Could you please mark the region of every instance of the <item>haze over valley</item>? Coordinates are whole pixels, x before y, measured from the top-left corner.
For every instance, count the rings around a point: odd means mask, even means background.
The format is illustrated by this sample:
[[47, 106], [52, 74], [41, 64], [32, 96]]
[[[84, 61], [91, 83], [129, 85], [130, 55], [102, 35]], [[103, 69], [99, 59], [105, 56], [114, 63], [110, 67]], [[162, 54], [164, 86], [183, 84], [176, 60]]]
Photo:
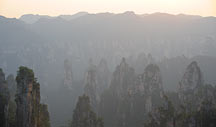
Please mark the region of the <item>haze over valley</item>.
[[23, 15], [19, 18], [8, 18], [0, 15], [0, 99], [7, 101], [0, 101], [0, 127], [7, 127], [117, 127], [212, 127], [216, 126], [216, 85], [216, 17], [212, 16], [205, 17], [196, 15], [159, 13], [143, 14], [137, 14], [132, 11], [127, 11], [123, 13], [96, 13], [80, 12], [73, 15], [64, 15], [54, 16], [27, 14]]

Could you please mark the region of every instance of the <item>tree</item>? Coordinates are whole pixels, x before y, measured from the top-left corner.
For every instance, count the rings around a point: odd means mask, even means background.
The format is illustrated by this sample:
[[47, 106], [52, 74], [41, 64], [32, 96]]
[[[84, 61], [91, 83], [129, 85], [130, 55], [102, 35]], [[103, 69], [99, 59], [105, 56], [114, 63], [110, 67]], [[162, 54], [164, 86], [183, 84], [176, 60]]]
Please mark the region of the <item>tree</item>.
[[70, 127], [103, 127], [103, 120], [101, 118], [97, 117], [96, 112], [95, 114], [92, 110], [92, 107], [90, 105], [90, 100], [88, 96], [84, 95], [82, 96], [80, 96], [77, 103], [76, 107], [73, 114], [73, 117]]

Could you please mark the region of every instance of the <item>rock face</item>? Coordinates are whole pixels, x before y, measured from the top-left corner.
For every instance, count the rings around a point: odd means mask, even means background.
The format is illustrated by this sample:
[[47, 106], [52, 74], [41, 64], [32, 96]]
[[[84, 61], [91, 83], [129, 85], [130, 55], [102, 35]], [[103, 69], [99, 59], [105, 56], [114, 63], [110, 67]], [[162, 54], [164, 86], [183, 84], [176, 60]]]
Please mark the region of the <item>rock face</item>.
[[109, 84], [110, 74], [110, 72], [108, 68], [107, 61], [105, 59], [101, 59], [101, 60], [98, 66], [97, 67], [97, 76], [99, 87], [99, 94], [101, 94], [104, 90], [108, 88]]
[[122, 98], [120, 97], [124, 97], [123, 96], [128, 94], [128, 89], [132, 86], [134, 81], [135, 75], [134, 69], [132, 68], [126, 63], [125, 58], [122, 58], [122, 60], [120, 64], [120, 65], [117, 66], [115, 71], [114, 71], [110, 86], [111, 91], [113, 91], [116, 96]]
[[[135, 108], [133, 108], [133, 104], [131, 98], [127, 95], [129, 95], [129, 90], [133, 85], [135, 77], [135, 72], [133, 68], [128, 65], [125, 59], [126, 58], [122, 58], [121, 64], [117, 66], [113, 74], [109, 90], [110, 91], [110, 95], [108, 95], [112, 98], [112, 102], [109, 102], [112, 104], [106, 104], [113, 108], [109, 111], [111, 113], [102, 113], [106, 115], [107, 114], [114, 113], [109, 116], [110, 117], [112, 117], [114, 122], [112, 122], [116, 124], [112, 125], [108, 125], [110, 126], [114, 126], [125, 127], [132, 121], [129, 119], [131, 115], [131, 111]], [[105, 109], [107, 108], [104, 104]]]
[[130, 97], [128, 97], [129, 87], [130, 89], [133, 84], [134, 78], [135, 78], [135, 74], [134, 69], [129, 66], [126, 62], [125, 58], [122, 58], [122, 60], [120, 64], [118, 65], [113, 73], [111, 82], [109, 88], [102, 94], [100, 103], [100, 107], [99, 112], [104, 119], [105, 125], [108, 126], [113, 126], [113, 127], [117, 126], [122, 127], [120, 126], [125, 126], [126, 123], [127, 125], [126, 116], [127, 116], [125, 111], [131, 112], [130, 111]]
[[144, 123], [144, 127], [211, 127], [216, 126], [216, 116], [215, 118], [216, 111], [215, 104], [216, 106], [215, 99], [215, 95], [216, 87], [215, 87], [211, 85], [204, 85], [203, 79], [200, 68], [198, 66], [196, 62], [192, 62], [187, 68], [185, 73], [180, 83], [180, 88], [181, 88], [178, 93], [174, 92], [173, 93], [167, 92], [163, 97], [163, 99], [158, 99], [160, 100], [164, 100], [165, 103], [162, 103], [162, 105], [153, 109], [149, 114]]
[[144, 78], [144, 86], [147, 93], [148, 91], [151, 95], [153, 92], [163, 92], [162, 79], [159, 67], [157, 65], [153, 64], [149, 64], [145, 69], [144, 76], [143, 74]]
[[199, 90], [199, 89], [203, 87], [204, 83], [203, 77], [200, 69], [197, 63], [198, 62], [193, 61], [187, 68], [186, 71], [183, 76], [182, 79], [179, 84], [179, 97], [181, 101], [186, 102], [184, 101], [189, 101], [195, 99], [192, 97], [196, 95], [194, 94], [198, 94]]
[[138, 94], [136, 93], [142, 94], [146, 94], [150, 95], [156, 92], [161, 93], [159, 94], [163, 94], [163, 90], [162, 79], [161, 73], [159, 67], [155, 64], [149, 64], [145, 69], [143, 74], [139, 74], [136, 78], [134, 85], [131, 86], [130, 91], [131, 94]]
[[37, 127], [50, 127], [50, 118], [48, 110], [48, 106], [45, 104], [40, 104], [40, 107], [39, 118], [40, 116], [39, 121], [39, 126]]
[[103, 127], [103, 123], [102, 119], [98, 118], [96, 114], [93, 112], [90, 104], [90, 100], [88, 96], [84, 95], [82, 96], [80, 96], [77, 103], [76, 107], [73, 114], [73, 118], [72, 120], [71, 127]]
[[144, 81], [144, 91], [146, 98], [147, 96], [146, 107], [146, 111], [149, 112], [152, 110], [152, 107], [157, 107], [163, 103], [159, 101], [162, 100], [163, 96], [163, 92], [162, 79], [159, 67], [158, 66], [154, 64], [151, 64], [147, 66], [143, 75]]
[[11, 101], [14, 101], [15, 100], [16, 88], [16, 82], [14, 77], [11, 73], [10, 75], [8, 75], [6, 80], [8, 85], [9, 92], [10, 92]]
[[137, 76], [137, 77], [134, 84], [130, 87], [129, 92], [130, 95], [135, 97], [138, 95], [143, 96], [143, 98], [145, 101], [145, 108], [146, 112], [150, 112], [151, 111], [153, 107], [157, 107], [163, 103], [161, 100], [163, 99], [164, 93], [162, 83], [162, 79], [160, 70], [158, 66], [154, 64], [149, 64], [145, 69], [144, 73]]
[[171, 102], [171, 101], [168, 100], [167, 96], [164, 96], [164, 102], [165, 102], [163, 106], [153, 109], [149, 114], [145, 120], [144, 125], [144, 127], [175, 127], [174, 112], [174, 107]]
[[20, 67], [16, 78], [17, 84], [16, 105], [17, 104], [16, 116], [17, 122], [17, 127], [39, 127], [39, 120], [40, 102], [40, 84], [38, 83], [37, 82], [34, 76], [34, 74], [32, 70], [25, 67]]
[[132, 126], [141, 127], [144, 125], [138, 121], [143, 121], [143, 120], [147, 114], [156, 108], [164, 104], [164, 95], [162, 83], [162, 79], [160, 70], [158, 66], [154, 64], [150, 64], [147, 66], [142, 74], [136, 75], [133, 68], [130, 67], [126, 62], [124, 58], [123, 58], [120, 64], [116, 68], [113, 75], [109, 89], [103, 93], [100, 104], [100, 112], [104, 119], [106, 126], [123, 127], [130, 127]]
[[5, 79], [5, 75], [0, 67], [0, 126], [3, 127], [8, 127], [8, 111], [9, 105], [10, 95], [7, 84]]
[[100, 108], [99, 112], [104, 119], [105, 126], [112, 127], [143, 127], [143, 122], [145, 127], [208, 127], [212, 127], [216, 125], [215, 120], [216, 109], [215, 107], [216, 103], [215, 99], [216, 95], [216, 88], [210, 85], [204, 85], [204, 83], [201, 71], [196, 62], [192, 62], [187, 68], [185, 73], [180, 83], [180, 88], [179, 92], [164, 92], [163, 87], [161, 72], [159, 68], [156, 64], [148, 64], [143, 73], [138, 75], [134, 74], [133, 68], [129, 67], [124, 58], [122, 62], [117, 66], [112, 78], [111, 84], [108, 90], [103, 93], [101, 97]]
[[90, 60], [89, 66], [87, 72], [85, 73], [84, 84], [85, 82], [84, 92], [90, 99], [91, 105], [92, 107], [95, 112], [98, 107], [98, 105], [100, 101], [100, 96], [104, 90], [108, 87], [109, 77], [109, 71], [107, 65], [106, 60], [102, 59], [99, 64], [98, 66], [94, 65], [92, 62], [92, 60]]
[[99, 100], [100, 102], [99, 91], [97, 76], [97, 73], [96, 66], [90, 63], [88, 70], [85, 75], [85, 80], [84, 78], [85, 83], [84, 92], [87, 96], [89, 96], [91, 103], [92, 108], [93, 106], [94, 112], [97, 107]]
[[72, 64], [71, 63], [67, 58], [64, 62], [64, 86], [65, 86], [72, 90], [73, 89], [73, 85], [72, 87], [73, 83], [73, 79]]
[[175, 113], [177, 116], [181, 116], [180, 119], [176, 119], [176, 125], [180, 127], [182, 126], [191, 127], [212, 127], [216, 125], [215, 120], [216, 109], [215, 108], [216, 103], [215, 100], [216, 95], [215, 93], [216, 89], [212, 85], [208, 85], [204, 84], [204, 82], [202, 74], [197, 62], [193, 61], [195, 62], [190, 63], [185, 72], [180, 83], [179, 84], [179, 90], [178, 92], [179, 100], [181, 106], [177, 108], [177, 112]]
[[200, 68], [197, 63], [198, 62], [194, 61], [187, 67], [186, 71], [183, 76], [180, 84], [180, 89], [183, 91], [193, 90], [198, 87], [202, 86], [204, 82], [202, 74]]

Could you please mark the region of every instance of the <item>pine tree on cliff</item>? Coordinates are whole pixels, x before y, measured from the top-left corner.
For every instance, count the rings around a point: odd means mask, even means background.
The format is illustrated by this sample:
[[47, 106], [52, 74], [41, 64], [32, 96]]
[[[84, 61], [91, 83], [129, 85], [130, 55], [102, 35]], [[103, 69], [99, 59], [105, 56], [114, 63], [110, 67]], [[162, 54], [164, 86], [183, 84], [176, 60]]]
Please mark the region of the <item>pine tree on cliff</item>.
[[73, 114], [73, 118], [72, 120], [71, 127], [103, 127], [103, 122], [101, 118], [97, 117], [96, 113], [93, 112], [91, 107], [90, 104], [90, 100], [88, 96], [84, 95], [82, 96], [80, 96], [77, 103], [76, 107]]

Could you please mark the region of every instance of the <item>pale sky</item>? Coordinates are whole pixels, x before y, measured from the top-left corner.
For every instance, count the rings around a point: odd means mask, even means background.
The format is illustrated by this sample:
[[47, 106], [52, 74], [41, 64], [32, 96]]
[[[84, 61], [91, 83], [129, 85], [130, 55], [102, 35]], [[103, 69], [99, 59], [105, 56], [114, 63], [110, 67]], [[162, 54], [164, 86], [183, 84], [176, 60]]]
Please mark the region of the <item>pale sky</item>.
[[175, 14], [179, 14], [181, 13], [194, 15], [209, 16], [216, 16], [216, 0], [0, 0], [0, 15], [8, 17], [14, 17], [18, 18], [24, 14], [37, 14], [55, 16], [62, 14], [73, 14], [82, 11], [86, 11], [90, 13], [99, 13], [104, 12], [121, 13], [127, 11], [133, 11], [138, 14], [152, 13], [159, 12]]

